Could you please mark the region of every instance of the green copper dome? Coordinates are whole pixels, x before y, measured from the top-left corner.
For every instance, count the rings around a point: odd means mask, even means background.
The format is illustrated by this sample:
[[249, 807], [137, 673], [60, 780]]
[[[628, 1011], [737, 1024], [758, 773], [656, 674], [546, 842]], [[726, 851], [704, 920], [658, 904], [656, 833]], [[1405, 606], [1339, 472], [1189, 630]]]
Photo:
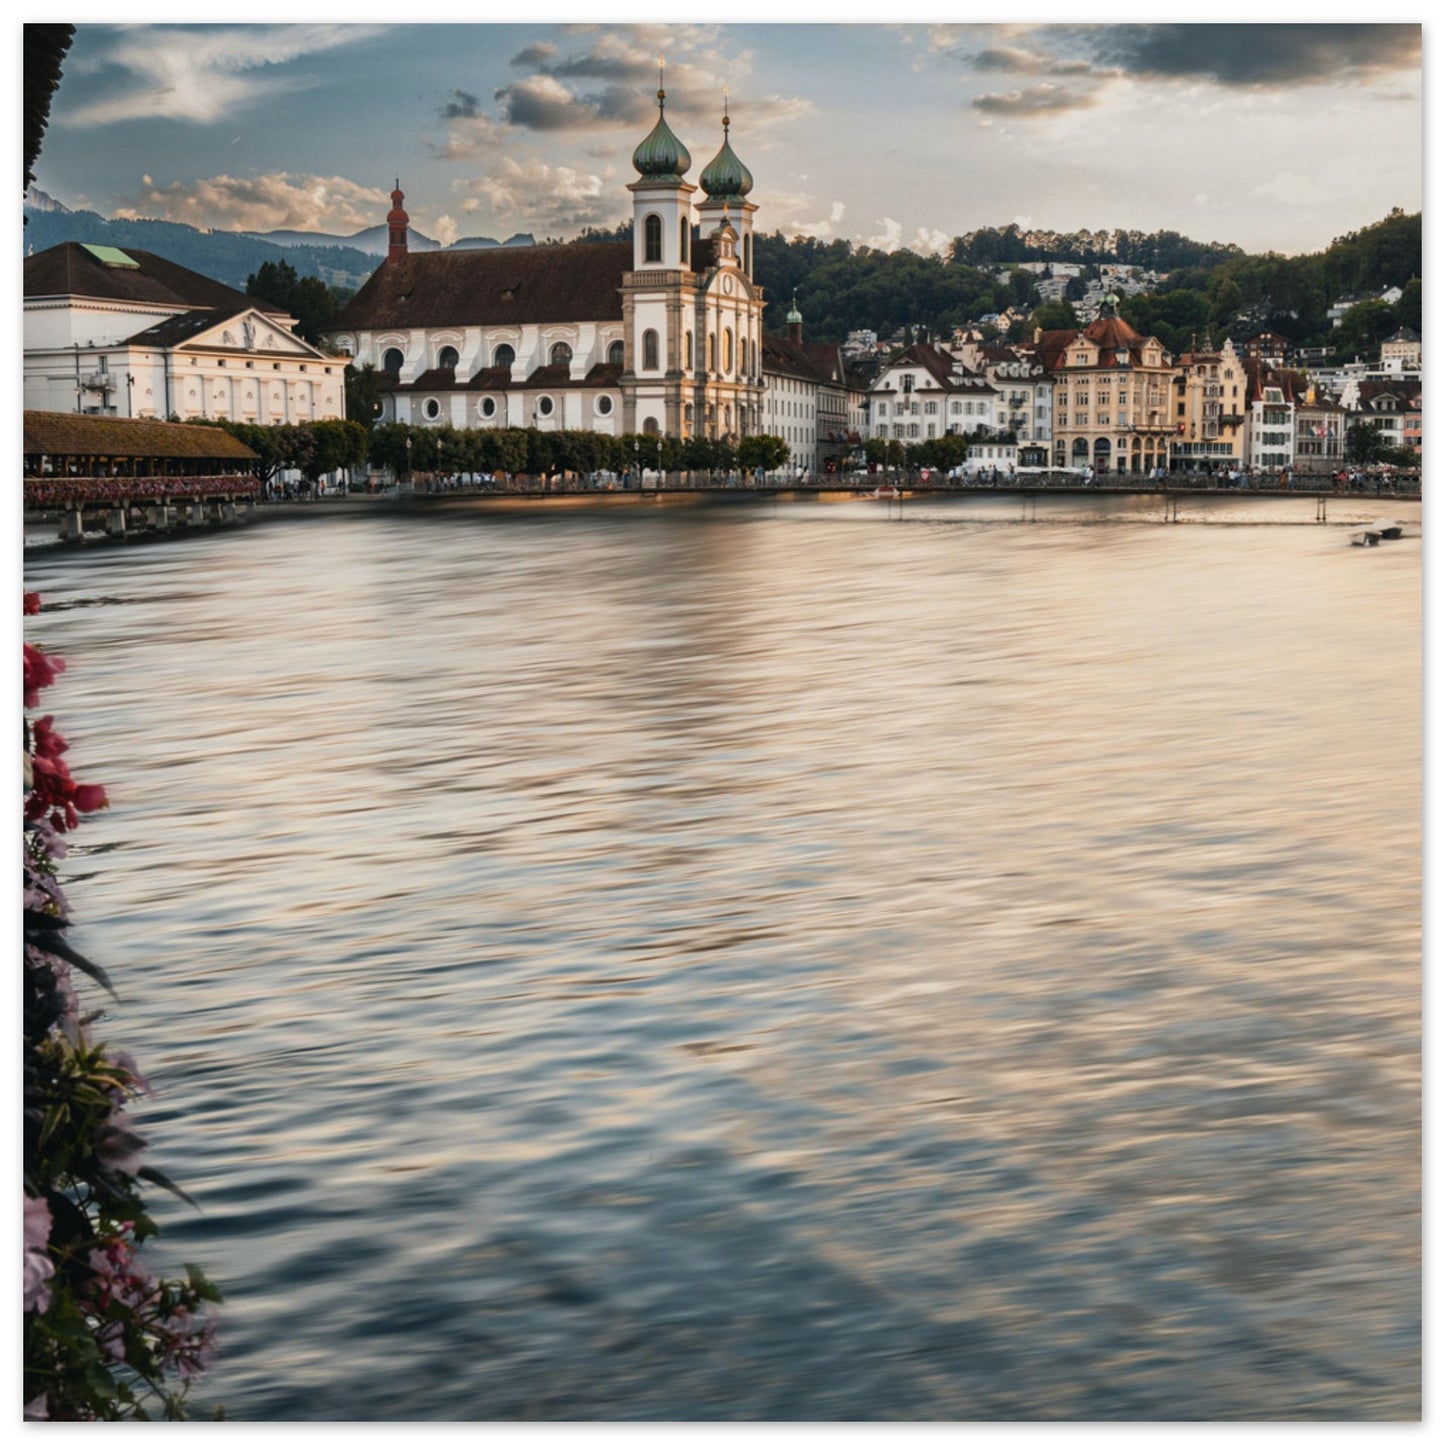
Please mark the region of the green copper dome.
[[659, 118], [653, 129], [634, 151], [632, 162], [639, 174], [648, 178], [682, 177], [691, 164], [691, 155], [666, 123], [664, 112], [665, 93], [658, 89]]
[[700, 187], [712, 200], [743, 200], [752, 189], [754, 182], [750, 172], [733, 151], [728, 140], [728, 119], [724, 115], [724, 141], [721, 149], [700, 175]]

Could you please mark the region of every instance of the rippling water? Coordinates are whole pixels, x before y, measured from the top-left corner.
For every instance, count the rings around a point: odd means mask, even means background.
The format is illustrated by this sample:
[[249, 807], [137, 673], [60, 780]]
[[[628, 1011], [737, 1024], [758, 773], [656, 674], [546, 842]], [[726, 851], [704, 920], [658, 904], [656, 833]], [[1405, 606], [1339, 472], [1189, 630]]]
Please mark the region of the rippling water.
[[1415, 536], [1371, 550], [1348, 547], [1341, 526], [1231, 524], [1310, 519], [1310, 501], [1193, 503], [1182, 526], [1160, 526], [1155, 502], [1047, 500], [1027, 526], [1010, 498], [892, 508], [868, 504], [437, 513], [281, 521], [169, 543], [28, 554], [26, 580], [48, 603], [28, 633], [70, 663], [48, 696], [79, 776], [108, 784], [113, 807], [84, 828], [70, 866], [79, 944], [119, 981], [108, 1032], [137, 1055], [158, 1090], [144, 1112], [157, 1162], [199, 1198], [200, 1213], [158, 1201], [170, 1257], [198, 1260], [225, 1288], [221, 1353], [196, 1402], [237, 1419], [1401, 1419], [1420, 1412], [1420, 507], [1392, 502]]

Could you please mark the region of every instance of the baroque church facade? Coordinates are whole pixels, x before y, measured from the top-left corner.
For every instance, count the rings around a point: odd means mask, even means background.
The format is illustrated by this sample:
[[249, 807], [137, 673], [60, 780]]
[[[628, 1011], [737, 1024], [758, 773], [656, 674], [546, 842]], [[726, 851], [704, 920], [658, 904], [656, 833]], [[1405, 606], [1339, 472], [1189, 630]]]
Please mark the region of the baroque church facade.
[[693, 185], [686, 178], [692, 157], [666, 121], [664, 88], [658, 86], [658, 121], [632, 154], [632, 240], [412, 253], [406, 241], [409, 222], [399, 184], [392, 194], [387, 258], [337, 317], [327, 341], [357, 365], [375, 367], [382, 421], [454, 427], [530, 427], [733, 440], [761, 431], [763, 416], [763, 293], [753, 277], [753, 177], [732, 150], [725, 106], [722, 146]]

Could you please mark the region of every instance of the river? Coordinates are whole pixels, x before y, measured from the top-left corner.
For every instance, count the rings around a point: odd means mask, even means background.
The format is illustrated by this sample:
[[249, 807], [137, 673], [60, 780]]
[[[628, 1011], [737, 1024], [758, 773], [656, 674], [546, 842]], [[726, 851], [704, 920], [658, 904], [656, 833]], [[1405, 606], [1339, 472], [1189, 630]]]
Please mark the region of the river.
[[163, 1262], [195, 1259], [224, 1289], [218, 1358], [193, 1400], [234, 1420], [1391, 1420], [1419, 1418], [1420, 1398], [1421, 552], [1419, 503], [1385, 503], [1411, 534], [1373, 549], [1348, 546], [1345, 503], [1315, 526], [1312, 501], [1194, 499], [1167, 525], [1158, 499], [1074, 499], [993, 497], [884, 502], [492, 510], [466, 503], [415, 515], [314, 514], [160, 543], [26, 550], [26, 582], [46, 603], [26, 634], [69, 662], [47, 697], [78, 777], [107, 785], [112, 807], [83, 826], [68, 866], [77, 944], [118, 982], [101, 1035], [134, 1053], [156, 1089], [140, 1111], [155, 1162], [197, 1198], [198, 1210], [158, 1197]]

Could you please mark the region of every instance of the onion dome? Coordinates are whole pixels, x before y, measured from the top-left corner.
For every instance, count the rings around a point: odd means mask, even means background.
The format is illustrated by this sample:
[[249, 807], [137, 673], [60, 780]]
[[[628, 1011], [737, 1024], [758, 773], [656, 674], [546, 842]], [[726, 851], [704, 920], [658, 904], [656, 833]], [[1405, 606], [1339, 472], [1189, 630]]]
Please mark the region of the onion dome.
[[752, 189], [754, 182], [751, 173], [732, 150], [728, 138], [730, 122], [725, 105], [723, 118], [724, 138], [722, 148], [700, 175], [700, 186], [710, 199], [742, 201]]
[[795, 289], [792, 296], [792, 305], [786, 317], [786, 322], [790, 325], [802, 323], [803, 319], [802, 315], [797, 306], [796, 291]]
[[641, 176], [654, 179], [682, 177], [691, 165], [691, 155], [667, 124], [665, 118], [665, 91], [660, 82], [658, 92], [659, 118], [653, 129], [634, 151], [632, 163]]

